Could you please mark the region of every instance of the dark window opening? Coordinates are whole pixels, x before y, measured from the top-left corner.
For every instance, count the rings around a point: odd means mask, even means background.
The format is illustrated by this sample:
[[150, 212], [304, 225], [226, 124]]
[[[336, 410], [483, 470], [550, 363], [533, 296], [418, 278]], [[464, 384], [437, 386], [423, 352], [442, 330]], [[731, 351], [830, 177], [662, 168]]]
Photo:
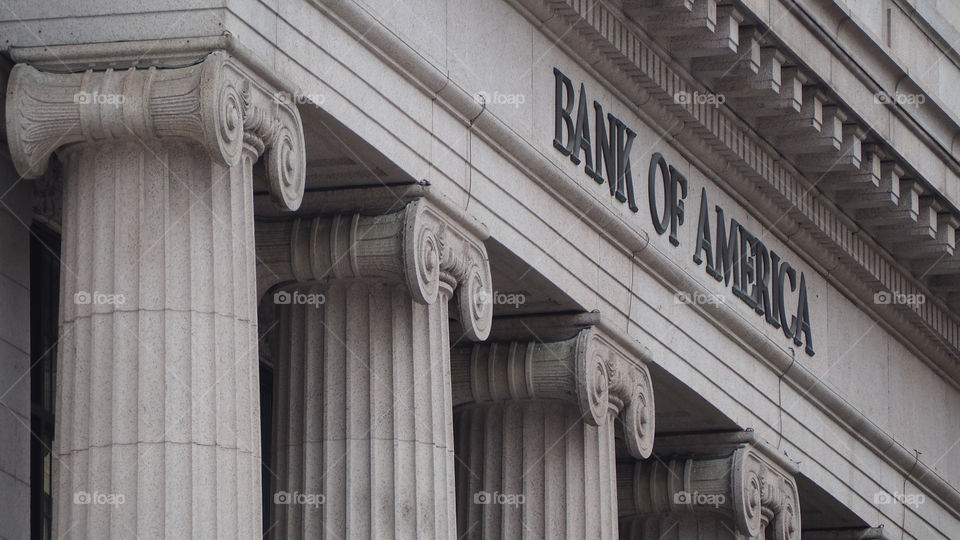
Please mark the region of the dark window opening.
[[55, 460], [53, 455], [54, 431], [60, 271], [60, 236], [44, 225], [33, 225], [30, 248], [30, 270], [31, 408], [31, 428], [33, 433], [30, 452], [30, 477], [31, 485], [30, 504], [31, 538], [47, 540], [52, 537], [52, 521]]
[[262, 524], [264, 536], [270, 528], [270, 514], [272, 499], [271, 495], [272, 467], [272, 458], [271, 454], [273, 425], [272, 417], [273, 413], [273, 367], [261, 357], [260, 368], [260, 409], [261, 431], [262, 481]]

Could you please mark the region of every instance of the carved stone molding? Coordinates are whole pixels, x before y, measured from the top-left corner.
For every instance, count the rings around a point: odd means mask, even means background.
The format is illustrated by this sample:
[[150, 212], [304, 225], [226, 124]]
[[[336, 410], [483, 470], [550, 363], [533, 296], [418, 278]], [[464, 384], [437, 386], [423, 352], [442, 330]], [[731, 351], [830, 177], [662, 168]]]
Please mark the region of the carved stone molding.
[[436, 303], [441, 286], [453, 290], [461, 322], [467, 338], [476, 341], [487, 339], [492, 321], [492, 277], [485, 247], [476, 237], [425, 199], [418, 199], [396, 212], [380, 215], [344, 214], [303, 219], [257, 222], [257, 255], [261, 262], [258, 274], [258, 291], [261, 295], [272, 286], [287, 282], [304, 283], [337, 279], [362, 279], [405, 282], [415, 302], [427, 304]]
[[[960, 269], [953, 225], [956, 215], [943, 215], [947, 206], [927, 187], [902, 182], [918, 175], [905, 173], [910, 164], [895, 159], [897, 166], [881, 172], [879, 142], [865, 137], [869, 127], [847, 119], [849, 112], [842, 103], [830, 103], [811, 77], [782, 55], [788, 51], [757, 39], [757, 21], [744, 19], [731, 4], [721, 9], [713, 2], [676, 2], [674, 12], [664, 3], [638, 1], [624, 3], [532, 0], [510, 0], [526, 8], [558, 36], [575, 26], [583, 31], [563, 40], [628, 96], [642, 90], [637, 103], [665, 126], [686, 126], [673, 135], [710, 170], [729, 171], [730, 184], [801, 248], [827, 264], [839, 281], [868, 305], [876, 291], [927, 296], [923, 305], [881, 306], [880, 316], [905, 335], [953, 380], [960, 380], [955, 358], [960, 345], [960, 323], [947, 302], [955, 303], [960, 294], [947, 296], [949, 291], [960, 290], [960, 280], [944, 279]], [[692, 80], [676, 60], [667, 57], [636, 30], [636, 21], [668, 41], [668, 49], [690, 61], [691, 72], [710, 81], [722, 78], [738, 87], [722, 89], [730, 103], [716, 107], [677, 99], [677, 95], [711, 94], [708, 86]], [[797, 163], [827, 194], [811, 187], [811, 180], [786, 164], [780, 152], [772, 152], [766, 140], [773, 140], [783, 154], [804, 158]], [[862, 234], [836, 206], [847, 209], [872, 235]], [[760, 132], [729, 111], [728, 105], [753, 119]], [[687, 37], [676, 42], [676, 27], [688, 25]], [[738, 43], [736, 55], [721, 50], [735, 39]], [[769, 41], [774, 33], [761, 32]], [[714, 4], [712, 12], [701, 8]]]
[[187, 67], [167, 69], [156, 68], [96, 71], [88, 70], [82, 73], [46, 73], [24, 64], [17, 64], [11, 72], [7, 99], [6, 124], [12, 159], [18, 172], [26, 178], [37, 178], [45, 172], [51, 154], [66, 145], [131, 140], [147, 143], [156, 139], [181, 138], [200, 144], [215, 162], [228, 167], [239, 165], [244, 144], [250, 145], [258, 154], [266, 153], [266, 169], [271, 195], [290, 210], [298, 208], [303, 195], [305, 176], [305, 152], [302, 125], [298, 111], [230, 56], [222, 52], [212, 52], [200, 63]]
[[654, 405], [651, 379], [648, 370], [641, 364], [628, 358], [615, 344], [594, 327], [581, 330], [574, 338], [556, 342], [521, 341], [481, 343], [468, 347], [454, 348], [451, 355], [454, 405], [511, 400], [555, 399], [575, 404], [584, 416], [583, 420], [593, 426], [604, 425], [618, 416], [623, 427], [623, 435], [631, 455], [640, 458], [648, 457], [652, 450], [654, 435]]
[[[729, 529], [746, 538], [764, 539], [769, 525], [773, 540], [792, 540], [800, 538], [800, 516], [798, 491], [792, 475], [751, 446], [743, 444], [724, 456], [691, 456], [639, 461], [617, 467], [619, 510], [622, 530], [638, 530], [637, 522], [667, 517], [681, 518], [692, 513], [709, 520], [721, 515], [725, 520]], [[627, 533], [627, 539], [637, 536]]]

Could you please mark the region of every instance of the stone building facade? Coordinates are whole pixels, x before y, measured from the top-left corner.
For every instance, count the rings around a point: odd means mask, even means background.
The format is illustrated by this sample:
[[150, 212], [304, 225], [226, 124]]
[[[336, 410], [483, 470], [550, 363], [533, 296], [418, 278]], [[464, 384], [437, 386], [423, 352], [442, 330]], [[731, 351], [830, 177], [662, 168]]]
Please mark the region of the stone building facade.
[[959, 538], [960, 534], [960, 120], [960, 7], [932, 0], [201, 0], [190, 2], [13, 2], [0, 12], [5, 155], [0, 160], [0, 419], [0, 538], [98, 538], [779, 539]]

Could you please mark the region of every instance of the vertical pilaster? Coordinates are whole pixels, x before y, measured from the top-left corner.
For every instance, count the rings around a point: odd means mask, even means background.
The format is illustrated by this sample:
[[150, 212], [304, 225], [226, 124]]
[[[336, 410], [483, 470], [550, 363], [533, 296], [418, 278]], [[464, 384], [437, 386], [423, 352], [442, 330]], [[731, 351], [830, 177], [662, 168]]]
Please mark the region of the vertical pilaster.
[[453, 367], [457, 464], [458, 537], [477, 539], [589, 538], [617, 539], [615, 433], [619, 422], [629, 450], [639, 457], [650, 454], [653, 432], [653, 403], [649, 375], [645, 368], [624, 356], [601, 332], [587, 328], [571, 339], [552, 343], [520, 342], [480, 344], [454, 350]]
[[489, 332], [490, 308], [483, 300], [490, 291], [489, 266], [481, 243], [422, 200], [399, 212], [382, 216], [338, 216], [265, 225], [258, 230], [260, 258], [270, 267], [262, 272], [284, 283], [265, 298], [280, 304], [281, 322], [280, 389], [289, 425], [282, 425], [277, 441], [279, 488], [274, 500], [277, 520], [274, 537], [357, 538], [456, 538], [449, 319], [448, 303], [457, 292], [461, 323], [482, 338]]
[[273, 182], [288, 189], [277, 197], [295, 207], [302, 192], [302, 135], [296, 111], [275, 106], [265, 113], [270, 93], [222, 53], [213, 53], [203, 62], [186, 68], [50, 74], [20, 64], [13, 70], [8, 94], [7, 127], [14, 162], [25, 177], [42, 174], [51, 153], [57, 150], [63, 162], [64, 192], [60, 319], [55, 459], [54, 537], [63, 538], [251, 538], [261, 534], [258, 368], [252, 167], [266, 147], [269, 162], [282, 158], [287, 167], [270, 172]]

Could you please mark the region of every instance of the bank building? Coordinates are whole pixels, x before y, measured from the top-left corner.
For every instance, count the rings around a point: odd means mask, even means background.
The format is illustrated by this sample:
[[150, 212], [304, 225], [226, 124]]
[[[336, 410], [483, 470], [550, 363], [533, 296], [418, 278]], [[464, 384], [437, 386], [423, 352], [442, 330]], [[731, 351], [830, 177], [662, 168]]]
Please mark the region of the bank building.
[[0, 10], [0, 442], [0, 539], [257, 538], [504, 540], [827, 540], [960, 539], [960, 2], [939, 0], [115, 0], [94, 2], [1, 0]]

